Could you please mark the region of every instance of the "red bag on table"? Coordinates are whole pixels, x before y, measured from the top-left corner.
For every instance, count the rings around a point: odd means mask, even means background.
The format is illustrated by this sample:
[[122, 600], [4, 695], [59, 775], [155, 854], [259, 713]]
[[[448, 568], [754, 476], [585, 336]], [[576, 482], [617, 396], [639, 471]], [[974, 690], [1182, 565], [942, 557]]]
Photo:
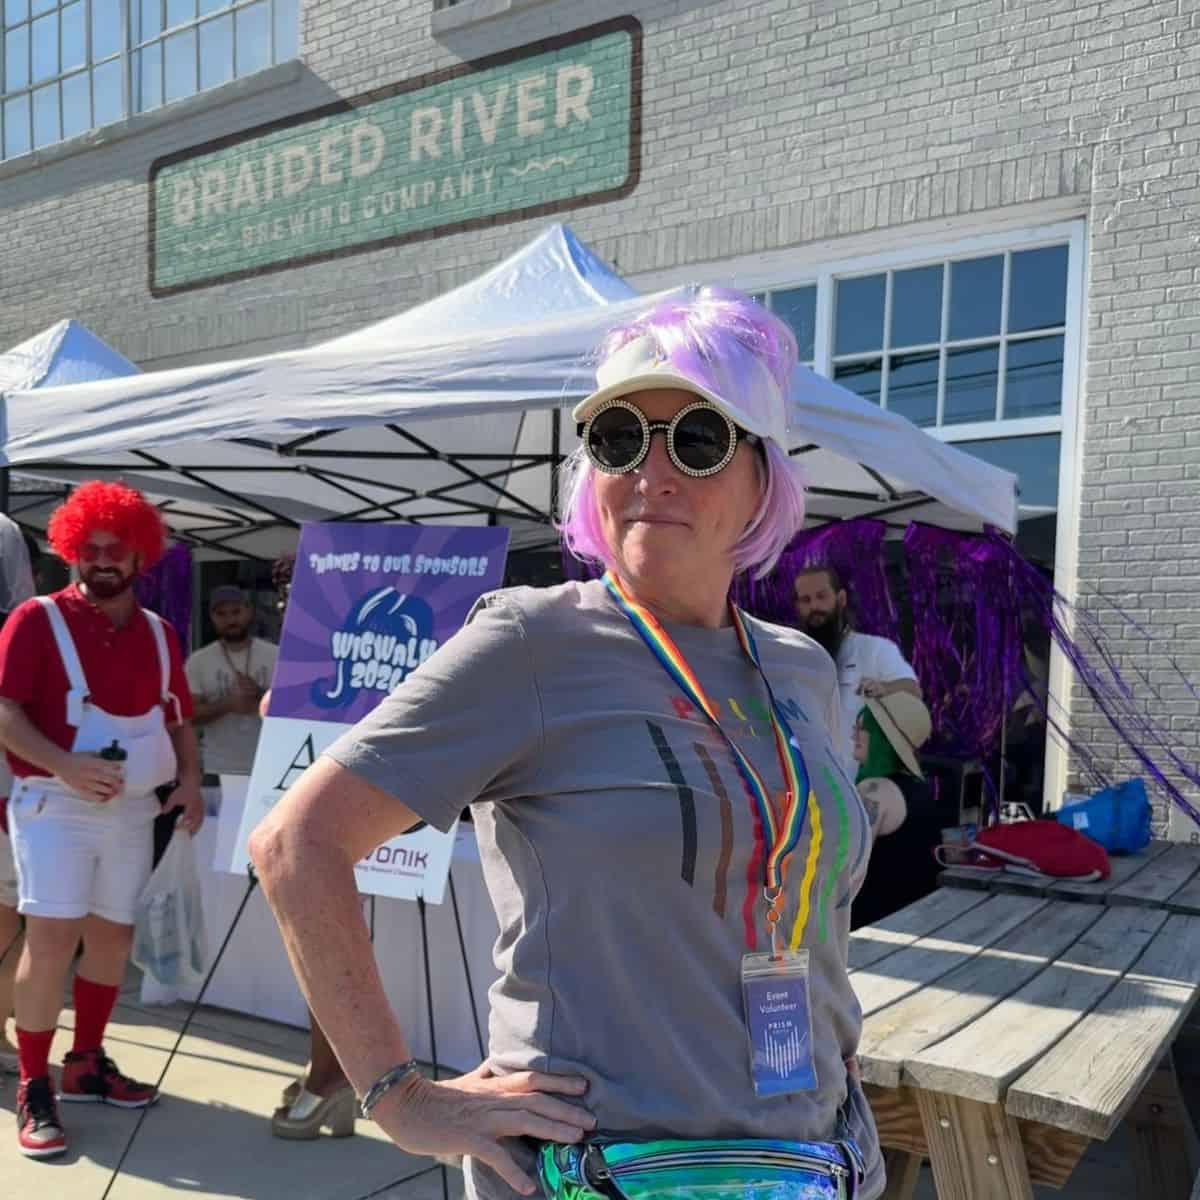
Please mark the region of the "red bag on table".
[[1018, 873], [1086, 881], [1108, 879], [1110, 872], [1109, 856], [1101, 845], [1074, 829], [1051, 820], [1033, 820], [998, 825], [979, 831], [971, 847], [984, 861], [979, 864]]

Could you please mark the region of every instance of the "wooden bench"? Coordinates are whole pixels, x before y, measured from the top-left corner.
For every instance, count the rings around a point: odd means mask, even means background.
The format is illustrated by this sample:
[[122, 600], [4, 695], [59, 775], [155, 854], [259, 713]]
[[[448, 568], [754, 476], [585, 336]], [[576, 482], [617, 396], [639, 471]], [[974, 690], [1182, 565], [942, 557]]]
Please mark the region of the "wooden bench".
[[1200, 1161], [1195, 1137], [1178, 1089], [1169, 1049], [1200, 992], [1200, 915], [1169, 910], [1161, 903], [1081, 903], [1055, 894], [945, 888], [851, 937], [850, 977], [865, 1014], [859, 1060], [889, 1165], [888, 1200], [908, 1200], [922, 1159], [930, 1158], [940, 1200], [1031, 1200], [1033, 1183], [1062, 1188], [1092, 1139], [1107, 1140], [1123, 1120], [1131, 1124], [1136, 1146], [1137, 1195], [1148, 1200], [1188, 1200]]

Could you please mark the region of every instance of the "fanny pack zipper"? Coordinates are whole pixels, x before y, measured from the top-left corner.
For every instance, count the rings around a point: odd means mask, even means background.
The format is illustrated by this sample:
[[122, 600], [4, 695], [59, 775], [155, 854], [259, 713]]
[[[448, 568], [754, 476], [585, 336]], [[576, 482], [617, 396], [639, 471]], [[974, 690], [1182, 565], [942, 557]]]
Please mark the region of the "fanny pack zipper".
[[598, 1178], [607, 1179], [649, 1170], [660, 1170], [693, 1165], [731, 1165], [796, 1167], [823, 1172], [832, 1177], [848, 1177], [850, 1173], [846, 1167], [819, 1157], [784, 1151], [748, 1149], [743, 1151], [723, 1149], [684, 1152], [666, 1151], [650, 1154], [615, 1165], [592, 1166]]

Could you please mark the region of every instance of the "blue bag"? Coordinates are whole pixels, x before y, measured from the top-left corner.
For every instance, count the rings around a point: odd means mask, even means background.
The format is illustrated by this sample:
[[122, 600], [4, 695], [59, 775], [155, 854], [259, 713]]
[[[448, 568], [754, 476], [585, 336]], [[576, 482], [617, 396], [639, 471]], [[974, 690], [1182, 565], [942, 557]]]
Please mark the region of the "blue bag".
[[1151, 808], [1142, 778], [1134, 778], [1098, 791], [1085, 800], [1065, 806], [1056, 813], [1058, 821], [1101, 844], [1109, 853], [1134, 853], [1145, 848], [1151, 839]]

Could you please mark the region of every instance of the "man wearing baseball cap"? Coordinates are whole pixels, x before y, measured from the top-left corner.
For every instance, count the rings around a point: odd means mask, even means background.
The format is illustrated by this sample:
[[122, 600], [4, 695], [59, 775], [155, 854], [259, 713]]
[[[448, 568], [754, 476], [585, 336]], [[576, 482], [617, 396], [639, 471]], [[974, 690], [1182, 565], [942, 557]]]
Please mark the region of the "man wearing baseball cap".
[[27, 1157], [46, 1158], [64, 1153], [66, 1142], [48, 1064], [68, 971], [81, 940], [84, 948], [73, 980], [74, 1046], [65, 1058], [58, 1090], [62, 1100], [141, 1108], [157, 1100], [156, 1088], [122, 1075], [102, 1042], [131, 949], [136, 902], [151, 872], [153, 822], [161, 811], [156, 789], [178, 780], [169, 807], [181, 810], [178, 826], [193, 834], [203, 821], [197, 748], [190, 722], [191, 700], [175, 635], [169, 624], [139, 606], [132, 591], [133, 579], [162, 556], [166, 536], [159, 511], [137, 492], [121, 484], [94, 481], [83, 484], [52, 514], [47, 531], [51, 549], [78, 571], [78, 581], [55, 594], [27, 600], [13, 611], [0, 634], [0, 736], [16, 779], [7, 812], [18, 877], [18, 907], [26, 922], [25, 945], [18, 965], [14, 1002], [20, 1075], [17, 1103], [18, 1150]]
[[195, 704], [195, 723], [201, 728], [203, 765], [206, 776], [250, 773], [261, 728], [259, 701], [271, 683], [278, 647], [252, 635], [254, 610], [245, 591], [235, 585], [220, 585], [209, 594], [209, 613], [217, 640], [195, 652], [187, 660], [186, 671]]

